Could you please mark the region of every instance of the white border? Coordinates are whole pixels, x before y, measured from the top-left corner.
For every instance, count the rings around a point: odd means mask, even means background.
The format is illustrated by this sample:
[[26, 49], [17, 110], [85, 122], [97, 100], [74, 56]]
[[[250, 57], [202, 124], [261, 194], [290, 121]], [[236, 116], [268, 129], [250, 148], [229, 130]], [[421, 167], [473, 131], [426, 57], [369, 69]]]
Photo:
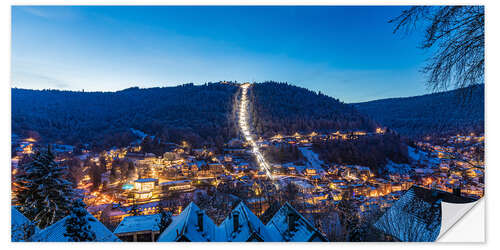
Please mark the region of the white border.
[[[500, 162], [499, 158], [500, 140], [499, 132], [500, 126], [498, 111], [496, 107], [500, 107], [500, 98], [498, 98], [500, 83], [497, 72], [499, 67], [498, 61], [500, 41], [498, 37], [500, 9], [497, 0], [484, 1], [442, 0], [403, 1], [389, 0], [376, 2], [355, 0], [347, 1], [333, 1], [329, 0], [313, 1], [276, 1], [248, 0], [232, 1], [228, 0], [210, 1], [165, 1], [157, 0], [135, 1], [128, 0], [122, 1], [109, 1], [89, 0], [85, 1], [63, 0], [42, 1], [34, 0], [10, 0], [0, 2], [1, 33], [3, 38], [0, 42], [2, 53], [1, 61], [2, 81], [0, 94], [1, 110], [3, 119], [0, 141], [2, 156], [2, 163], [5, 173], [2, 196], [2, 224], [0, 235], [4, 243], [11, 247], [26, 249], [43, 248], [49, 249], [70, 247], [75, 249], [102, 248], [119, 247], [125, 249], [135, 249], [139, 246], [150, 248], [167, 248], [180, 249], [184, 248], [217, 249], [244, 249], [265, 248], [269, 249], [279, 247], [290, 249], [320, 249], [342, 247], [354, 248], [365, 247], [372, 249], [398, 249], [402, 247], [415, 249], [425, 247], [450, 247], [454, 249], [469, 249], [473, 247], [499, 247], [500, 238], [497, 228], [499, 224], [498, 202], [493, 198], [500, 195], [500, 190], [496, 180]], [[262, 244], [248, 243], [210, 243], [193, 243], [189, 244], [169, 243], [164, 244], [124, 243], [120, 244], [100, 243], [77, 244], [67, 243], [62, 244], [52, 243], [9, 243], [10, 235], [10, 106], [10, 39], [11, 5], [411, 5], [414, 4], [446, 5], [475, 4], [484, 4], [486, 8], [486, 112], [486, 162], [487, 166], [486, 183], [486, 194], [493, 193], [492, 197], [484, 201], [487, 207], [486, 238], [487, 244], [427, 243], [333, 243], [323, 244], [305, 243], [301, 244], [283, 243], [266, 243]], [[479, 207], [477, 205], [470, 214]]]

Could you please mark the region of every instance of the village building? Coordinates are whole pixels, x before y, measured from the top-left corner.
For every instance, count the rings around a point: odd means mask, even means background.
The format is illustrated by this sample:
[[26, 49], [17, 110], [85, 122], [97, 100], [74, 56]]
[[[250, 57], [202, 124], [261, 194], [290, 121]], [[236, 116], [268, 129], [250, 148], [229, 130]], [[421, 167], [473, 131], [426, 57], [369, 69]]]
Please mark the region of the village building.
[[202, 210], [192, 202], [177, 216], [173, 217], [172, 222], [159, 237], [157, 241], [164, 242], [207, 242], [216, 241], [216, 226], [210, 217], [207, 216], [203, 210]]
[[450, 193], [435, 189], [427, 189], [414, 185], [391, 206], [374, 225], [376, 228], [400, 241], [411, 242], [431, 242], [436, 240], [440, 232], [441, 218], [441, 202], [456, 203], [464, 203], [473, 202], [473, 199], [461, 196], [458, 188], [454, 193]]
[[139, 179], [134, 181], [134, 198], [138, 200], [147, 200], [152, 199], [155, 188], [158, 184], [158, 179], [150, 178], [145, 178], [143, 179]]
[[162, 190], [162, 194], [166, 195], [173, 192], [189, 192], [194, 190], [195, 188], [192, 184], [192, 180], [177, 180], [179, 181], [174, 181], [164, 182], [160, 184]]
[[114, 233], [117, 236], [123, 241], [132, 242], [154, 242], [157, 238], [159, 234], [159, 225], [161, 216], [158, 212], [158, 214], [131, 216], [125, 217], [120, 223], [115, 230]]
[[273, 242], [274, 241], [297, 242], [310, 242], [319, 241], [326, 242], [327, 240], [325, 236], [318, 230], [306, 219], [299, 213], [287, 202], [278, 211], [267, 224], [266, 226], [270, 234], [272, 234], [274, 238]]
[[247, 242], [254, 241], [258, 242], [269, 241], [273, 241], [273, 239], [266, 227], [256, 215], [241, 201], [232, 211], [229, 215], [221, 224], [218, 228], [219, 233], [218, 234], [219, 238], [218, 241], [225, 242]]

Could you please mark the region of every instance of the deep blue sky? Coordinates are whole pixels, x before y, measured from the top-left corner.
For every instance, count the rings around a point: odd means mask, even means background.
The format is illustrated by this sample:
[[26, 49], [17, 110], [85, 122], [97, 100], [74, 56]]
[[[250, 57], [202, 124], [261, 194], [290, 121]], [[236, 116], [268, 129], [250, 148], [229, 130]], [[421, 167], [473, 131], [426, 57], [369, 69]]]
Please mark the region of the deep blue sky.
[[133, 86], [146, 87], [176, 85], [191, 82], [199, 84], [211, 81], [234, 80], [241, 82], [273, 80], [284, 81], [324, 93], [347, 102], [356, 102], [391, 97], [408, 96], [426, 93], [423, 76], [419, 71], [428, 55], [418, 48], [419, 34], [404, 36], [392, 34], [392, 25], [386, 22], [407, 7], [235, 7], [119, 7], [115, 6], [55, 7], [16, 6], [12, 8], [12, 87], [40, 89], [48, 88], [93, 91], [113, 91]]

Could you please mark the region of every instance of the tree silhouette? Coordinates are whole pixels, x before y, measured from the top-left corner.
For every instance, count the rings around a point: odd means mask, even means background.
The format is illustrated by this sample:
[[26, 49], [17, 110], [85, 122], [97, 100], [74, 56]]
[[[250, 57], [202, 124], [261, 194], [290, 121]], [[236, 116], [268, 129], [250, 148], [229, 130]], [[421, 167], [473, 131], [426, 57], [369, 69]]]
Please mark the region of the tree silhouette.
[[427, 85], [435, 91], [442, 90], [447, 90], [450, 84], [457, 88], [461, 88], [484, 83], [484, 6], [416, 6], [403, 11], [399, 16], [388, 21], [394, 24], [394, 33], [402, 31], [407, 33], [412, 31], [420, 24], [424, 25], [425, 33], [424, 38], [420, 46], [423, 49], [431, 49], [436, 52], [429, 60], [428, 64], [423, 68], [423, 72], [428, 74]]

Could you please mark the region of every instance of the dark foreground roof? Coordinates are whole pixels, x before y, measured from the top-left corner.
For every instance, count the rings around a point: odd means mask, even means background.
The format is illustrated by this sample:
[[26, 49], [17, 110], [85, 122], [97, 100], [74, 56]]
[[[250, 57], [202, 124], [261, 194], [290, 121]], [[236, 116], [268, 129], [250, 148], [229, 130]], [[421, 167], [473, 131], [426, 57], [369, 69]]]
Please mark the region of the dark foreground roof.
[[454, 203], [466, 203], [475, 201], [474, 199], [458, 196], [444, 191], [433, 189], [428, 189], [417, 186], [413, 186], [381, 216], [379, 220], [373, 225], [378, 229], [389, 235], [390, 235], [401, 241], [416, 242], [428, 242], [435, 241], [440, 232], [441, 226], [441, 202]]

